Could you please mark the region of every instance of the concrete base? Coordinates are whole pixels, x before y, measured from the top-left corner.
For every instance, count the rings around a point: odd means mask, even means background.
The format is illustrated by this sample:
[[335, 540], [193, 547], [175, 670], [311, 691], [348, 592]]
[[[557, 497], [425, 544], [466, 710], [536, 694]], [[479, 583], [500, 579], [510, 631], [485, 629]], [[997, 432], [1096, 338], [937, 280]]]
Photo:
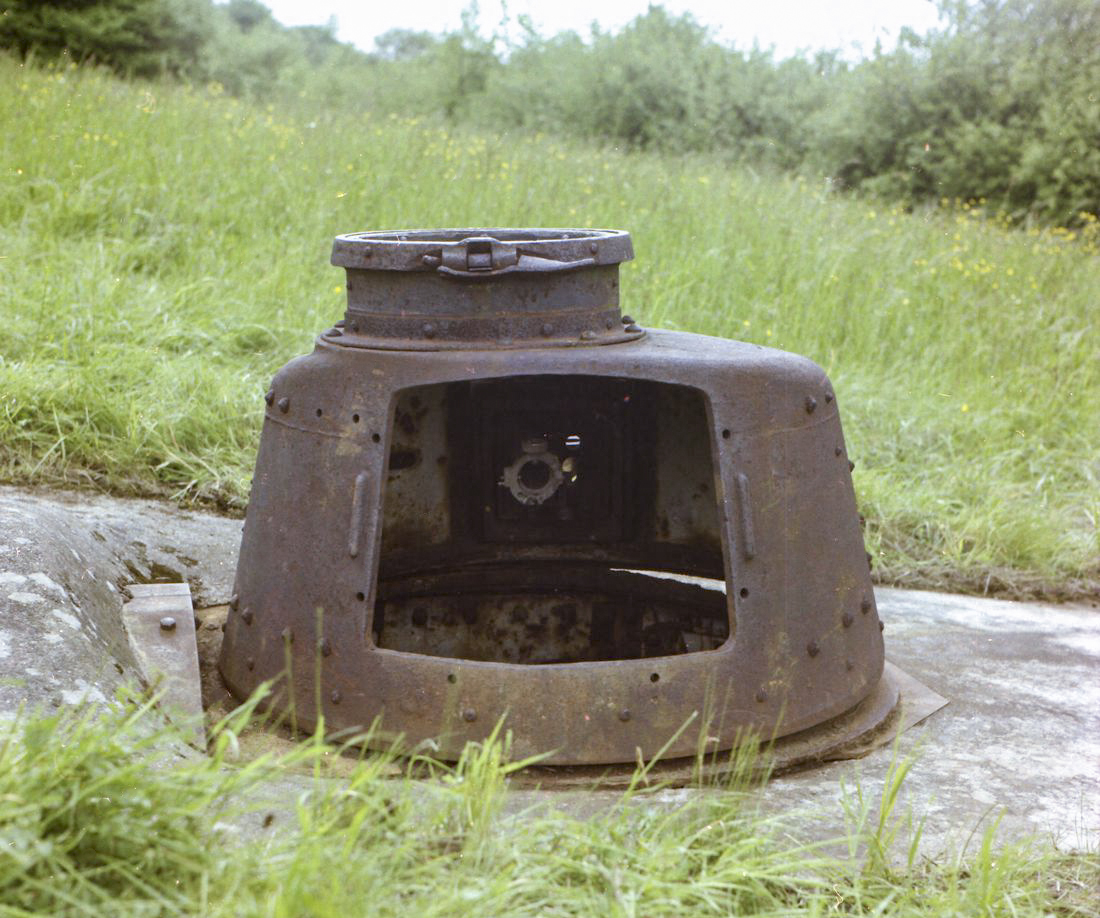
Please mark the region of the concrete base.
[[[1043, 837], [1066, 849], [1095, 849], [1100, 839], [1100, 612], [1084, 606], [1055, 606], [881, 588], [876, 593], [890, 657], [913, 676], [951, 700], [950, 705], [899, 739], [896, 754], [914, 759], [896, 811], [923, 820], [923, 849], [927, 854], [959, 850], [972, 837], [977, 845], [985, 828], [999, 818], [998, 838]], [[801, 823], [821, 838], [843, 829], [841, 789], [858, 787], [876, 806], [896, 752], [885, 747], [857, 762], [832, 764], [777, 779], [761, 792], [766, 810], [808, 809]]]
[[[897, 751], [916, 760], [905, 782], [898, 808], [923, 819], [922, 852], [933, 855], [960, 848], [999, 817], [1001, 839], [1038, 835], [1067, 848], [1095, 848], [1100, 841], [1100, 612], [1084, 606], [1056, 606], [882, 588], [876, 591], [890, 661], [951, 703], [899, 738]], [[184, 566], [198, 606], [225, 602], [236, 560], [239, 522], [201, 514], [186, 514], [148, 502], [73, 495], [39, 495], [0, 488], [0, 719], [20, 708], [107, 701], [120, 683], [141, 678], [142, 669], [123, 626], [121, 585], [135, 580], [135, 569], [154, 580], [168, 574], [168, 561]], [[778, 777], [760, 792], [763, 808], [783, 815], [808, 839], [834, 838], [846, 830], [842, 798], [858, 785], [865, 799], [877, 804], [895, 752], [887, 746], [857, 761], [830, 764]], [[580, 812], [598, 809], [619, 795], [515, 791], [510, 807], [519, 809], [536, 801]], [[695, 790], [664, 790], [647, 797], [655, 805], [673, 805]]]

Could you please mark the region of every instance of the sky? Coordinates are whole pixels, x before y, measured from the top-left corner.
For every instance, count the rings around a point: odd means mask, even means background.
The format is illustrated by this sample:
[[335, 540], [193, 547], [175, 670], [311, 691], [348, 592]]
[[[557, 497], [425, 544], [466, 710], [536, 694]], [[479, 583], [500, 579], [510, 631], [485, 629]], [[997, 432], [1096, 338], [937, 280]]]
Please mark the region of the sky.
[[[665, 0], [661, 3], [671, 14], [690, 12], [699, 23], [713, 28], [719, 40], [742, 49], [750, 48], [754, 41], [764, 48], [772, 47], [780, 59], [805, 49], [840, 48], [852, 60], [872, 51], [877, 38], [889, 48], [903, 25], [922, 33], [938, 24], [935, 0]], [[457, 29], [466, 0], [386, 0], [262, 0], [284, 25], [324, 25], [332, 18], [336, 23], [339, 39], [371, 51], [375, 37], [394, 27], [440, 33]], [[615, 30], [646, 11], [649, 0], [505, 0], [510, 19], [528, 14], [542, 36], [572, 29], [585, 36], [594, 20], [605, 30]], [[489, 34], [501, 19], [502, 0], [480, 0], [482, 34]]]

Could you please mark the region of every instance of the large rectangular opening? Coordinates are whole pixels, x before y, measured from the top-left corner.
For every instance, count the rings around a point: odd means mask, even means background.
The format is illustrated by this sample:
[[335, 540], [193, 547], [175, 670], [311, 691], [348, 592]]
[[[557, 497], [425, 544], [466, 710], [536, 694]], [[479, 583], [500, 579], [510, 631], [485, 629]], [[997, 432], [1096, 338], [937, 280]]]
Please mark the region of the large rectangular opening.
[[718, 486], [704, 395], [688, 387], [614, 377], [538, 375], [430, 385], [402, 390], [395, 401], [383, 510], [380, 572], [370, 636], [379, 647], [407, 652], [482, 661], [538, 664], [657, 657], [718, 649], [732, 634], [719, 522]]

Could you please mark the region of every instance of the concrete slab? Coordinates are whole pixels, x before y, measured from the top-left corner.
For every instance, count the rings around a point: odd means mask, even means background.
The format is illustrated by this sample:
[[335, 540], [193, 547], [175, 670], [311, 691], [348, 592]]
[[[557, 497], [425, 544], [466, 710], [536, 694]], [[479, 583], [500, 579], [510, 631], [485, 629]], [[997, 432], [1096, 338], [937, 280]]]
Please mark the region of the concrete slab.
[[[876, 593], [886, 635], [888, 657], [904, 671], [949, 700], [949, 705], [900, 737], [898, 750], [915, 759], [898, 804], [924, 819], [922, 851], [931, 855], [958, 848], [998, 817], [1003, 839], [1038, 833], [1069, 849], [1100, 845], [1100, 612], [1091, 607], [1015, 602], [880, 588]], [[35, 494], [0, 487], [0, 718], [20, 708], [107, 701], [122, 682], [142, 678], [122, 620], [123, 584], [138, 580], [185, 580], [191, 585], [198, 607], [229, 599], [241, 522], [211, 515], [185, 512], [149, 501], [128, 501], [84, 495]], [[856, 762], [837, 763], [777, 778], [760, 793], [763, 808], [790, 816], [792, 829], [809, 839], [835, 837], [845, 829], [843, 795], [859, 784], [865, 799], [877, 801], [890, 769], [892, 749], [878, 749]], [[601, 807], [599, 795], [553, 794], [548, 803], [582, 812]], [[654, 805], [673, 805], [691, 791], [666, 791], [649, 798]], [[510, 806], [520, 808], [548, 796], [520, 790]]]
[[155, 501], [115, 499], [103, 495], [29, 491], [0, 486], [0, 719], [13, 717], [20, 708], [39, 709], [86, 702], [107, 703], [124, 683], [140, 684], [143, 678], [121, 617], [129, 583], [186, 580], [200, 605], [228, 601], [236, 564], [241, 522], [208, 514], [190, 513]]
[[[980, 840], [984, 828], [999, 818], [998, 836], [1005, 839], [1036, 835], [1067, 849], [1095, 849], [1100, 839], [1100, 613], [1089, 607], [1023, 603], [917, 591], [878, 589], [875, 596], [884, 622], [888, 656], [903, 669], [950, 700], [951, 704], [899, 738], [896, 753], [914, 759], [900, 798], [898, 812], [923, 819], [922, 850], [931, 855], [958, 850], [970, 839]], [[798, 822], [815, 837], [827, 837], [843, 829], [842, 795], [857, 785], [877, 805], [896, 750], [880, 748], [858, 762], [838, 763], [779, 778], [761, 792], [765, 809], [775, 812], [806, 808]]]

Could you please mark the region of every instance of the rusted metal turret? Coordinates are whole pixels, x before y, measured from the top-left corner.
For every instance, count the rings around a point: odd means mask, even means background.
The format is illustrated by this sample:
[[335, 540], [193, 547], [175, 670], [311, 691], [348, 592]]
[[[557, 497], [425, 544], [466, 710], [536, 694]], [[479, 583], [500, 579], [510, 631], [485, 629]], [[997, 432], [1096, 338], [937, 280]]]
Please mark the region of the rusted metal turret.
[[[724, 749], [746, 728], [781, 737], [841, 719], [881, 686], [883, 647], [834, 390], [822, 370], [808, 359], [755, 345], [671, 331], [644, 330], [619, 311], [618, 265], [634, 257], [628, 233], [603, 230], [465, 229], [337, 236], [332, 261], [347, 270], [348, 307], [344, 320], [318, 338], [313, 353], [290, 362], [272, 381], [220, 666], [231, 691], [244, 697], [265, 679], [281, 678], [280, 701], [308, 728], [321, 712], [330, 728], [366, 727], [380, 717], [384, 737], [402, 734], [409, 745], [430, 739], [443, 757], [456, 757], [467, 740], [483, 739], [504, 716], [518, 755], [550, 751], [549, 763], [623, 763], [654, 754], [695, 712], [709, 711], [708, 734]], [[667, 754], [692, 755], [699, 739], [696, 727], [683, 732]]]

